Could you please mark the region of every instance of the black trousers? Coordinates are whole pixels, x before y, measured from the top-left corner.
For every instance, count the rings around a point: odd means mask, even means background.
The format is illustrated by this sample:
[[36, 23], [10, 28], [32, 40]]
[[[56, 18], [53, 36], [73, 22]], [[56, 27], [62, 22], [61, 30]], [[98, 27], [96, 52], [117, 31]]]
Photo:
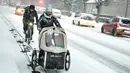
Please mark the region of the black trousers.
[[[23, 28], [24, 32], [26, 32], [28, 28], [28, 22], [25, 22], [23, 19]], [[33, 34], [33, 26], [32, 28], [32, 36]]]
[[40, 49], [38, 61], [39, 64], [44, 67], [44, 63], [43, 65], [44, 61], [44, 54], [45, 54], [44, 50]]

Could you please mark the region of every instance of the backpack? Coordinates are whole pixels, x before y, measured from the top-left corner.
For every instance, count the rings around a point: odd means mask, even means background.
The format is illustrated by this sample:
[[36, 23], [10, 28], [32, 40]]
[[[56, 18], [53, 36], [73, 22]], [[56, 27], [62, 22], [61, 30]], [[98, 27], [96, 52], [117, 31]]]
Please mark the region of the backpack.
[[25, 10], [25, 12], [29, 13], [29, 6], [28, 6], [24, 8]]

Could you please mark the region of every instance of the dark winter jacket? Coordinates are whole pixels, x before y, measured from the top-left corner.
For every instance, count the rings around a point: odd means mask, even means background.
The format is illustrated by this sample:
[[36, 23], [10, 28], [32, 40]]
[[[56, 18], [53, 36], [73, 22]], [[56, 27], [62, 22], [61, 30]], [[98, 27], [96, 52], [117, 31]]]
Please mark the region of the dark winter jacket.
[[36, 10], [35, 10], [32, 12], [30, 12], [29, 6], [25, 8], [25, 11], [23, 15], [23, 20], [25, 21], [29, 21], [27, 20], [34, 22], [34, 16], [36, 19], [37, 24], [38, 22], [38, 16]]
[[44, 12], [40, 17], [38, 23], [38, 27], [42, 29], [42, 28], [47, 27], [55, 26], [54, 25], [54, 23], [56, 27], [58, 27], [62, 28], [60, 24], [56, 18], [57, 17], [52, 16], [51, 18], [46, 18], [44, 14]]

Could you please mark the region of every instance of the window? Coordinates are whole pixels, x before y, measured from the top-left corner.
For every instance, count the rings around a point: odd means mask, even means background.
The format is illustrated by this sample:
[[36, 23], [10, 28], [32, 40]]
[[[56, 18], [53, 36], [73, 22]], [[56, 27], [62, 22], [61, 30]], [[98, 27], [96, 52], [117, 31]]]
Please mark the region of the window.
[[81, 13], [80, 12], [76, 12], [75, 15], [75, 17], [80, 17], [81, 15]]
[[89, 16], [85, 16], [81, 18], [83, 18], [83, 19], [87, 20], [91, 20], [93, 19]]
[[50, 34], [46, 33], [45, 36], [45, 42], [47, 47], [51, 47], [51, 46], [55, 47], [59, 47], [64, 48], [64, 38], [63, 34], [57, 33], [52, 33]]
[[125, 24], [130, 24], [130, 20], [126, 19], [122, 19], [122, 23]]

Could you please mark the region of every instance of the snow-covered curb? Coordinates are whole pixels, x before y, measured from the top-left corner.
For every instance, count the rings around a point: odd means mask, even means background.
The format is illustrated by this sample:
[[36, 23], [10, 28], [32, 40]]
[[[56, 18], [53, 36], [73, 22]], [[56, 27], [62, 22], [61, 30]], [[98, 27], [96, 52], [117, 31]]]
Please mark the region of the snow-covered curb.
[[[0, 13], [0, 21], [1, 25], [0, 26], [1, 28], [0, 29], [1, 31], [0, 32], [3, 33], [3, 32], [7, 35], [1, 34], [0, 37], [1, 42], [0, 45], [1, 43], [0, 52], [0, 59], [1, 57], [0, 66], [0, 73], [19, 73], [18, 67], [17, 67], [16, 63], [15, 59], [16, 60], [14, 50], [17, 49], [19, 48], [18, 45], [13, 45], [16, 44], [16, 43], [13, 37], [9, 31], [7, 30], [9, 30], [6, 25], [5, 20], [4, 22], [3, 17]], [[11, 49], [15, 49], [13, 50], [9, 50]]]

